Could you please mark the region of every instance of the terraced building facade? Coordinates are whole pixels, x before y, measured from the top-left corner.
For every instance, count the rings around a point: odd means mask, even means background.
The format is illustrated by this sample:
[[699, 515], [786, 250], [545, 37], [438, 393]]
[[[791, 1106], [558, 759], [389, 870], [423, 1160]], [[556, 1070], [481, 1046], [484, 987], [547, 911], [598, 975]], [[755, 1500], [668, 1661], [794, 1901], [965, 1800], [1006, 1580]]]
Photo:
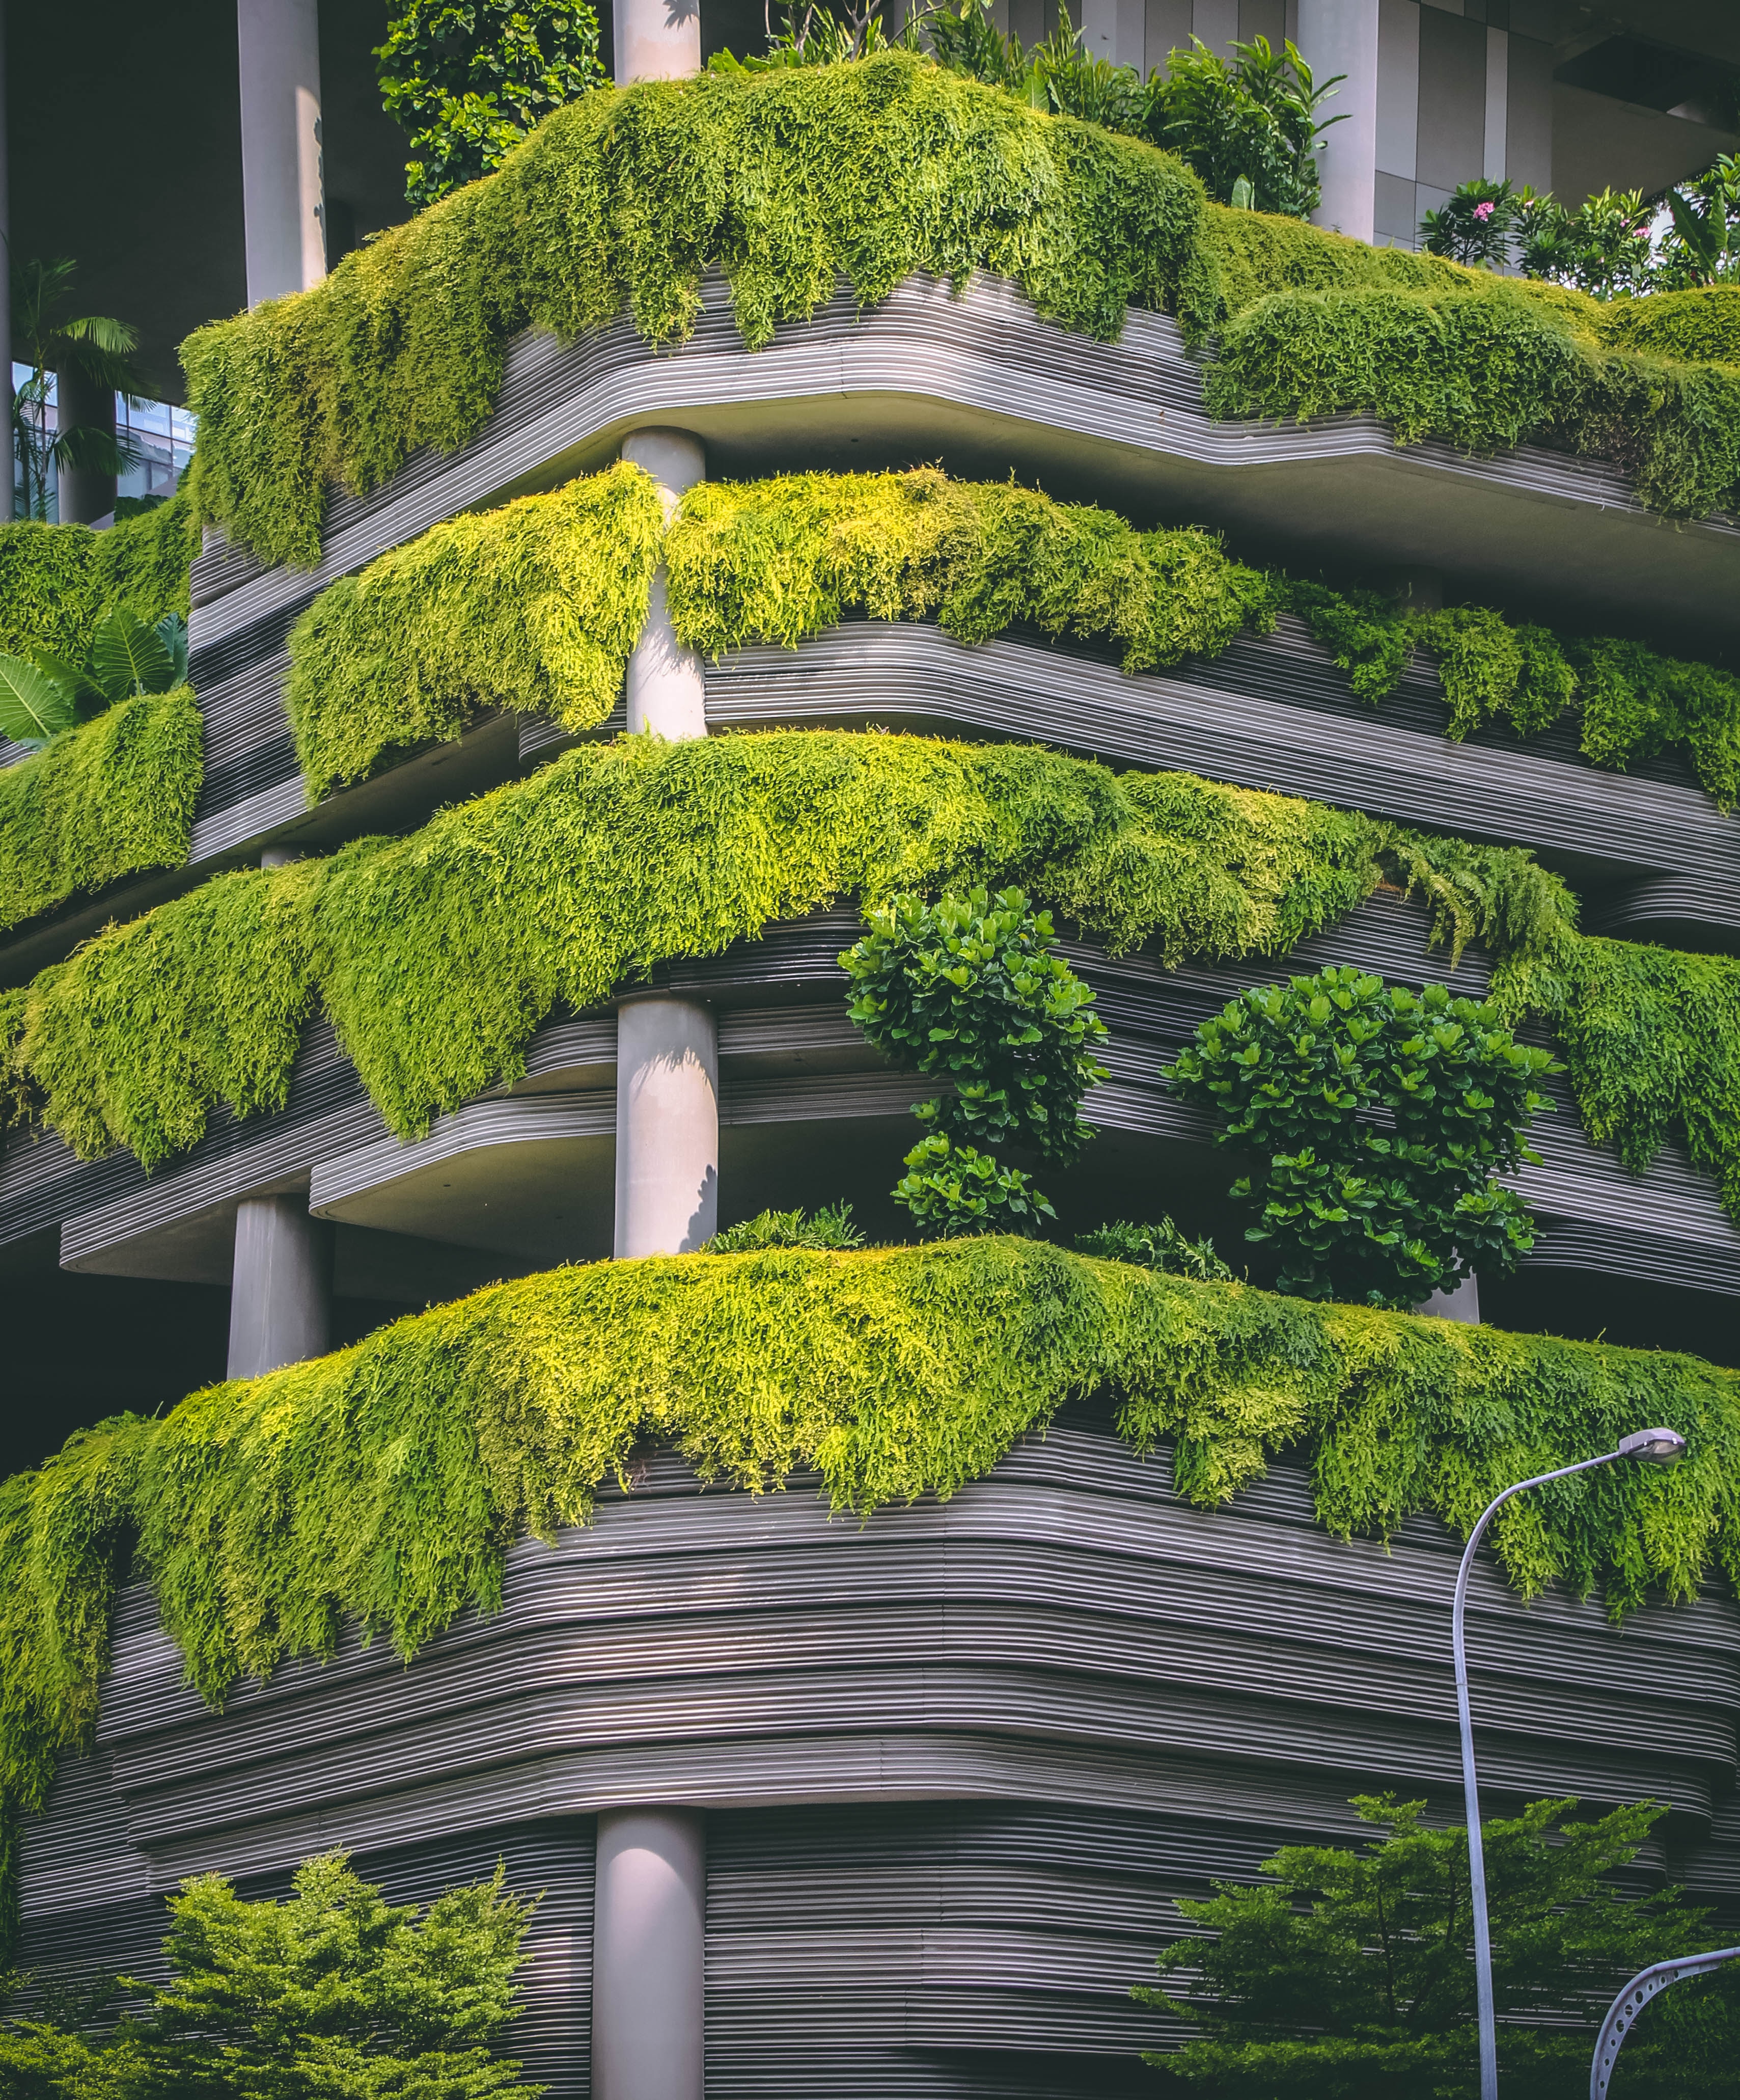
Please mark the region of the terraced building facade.
[[[1740, 290], [1614, 306], [1212, 204], [1180, 162], [896, 52], [835, 68], [703, 74], [696, 18], [619, 24], [617, 82], [549, 120], [500, 172], [185, 347], [200, 452], [175, 505], [104, 532], [16, 526], [0, 556], [5, 646], [74, 651], [102, 603], [189, 611], [191, 695], [146, 695], [0, 773], [0, 1032], [7, 1078], [0, 1229], [25, 1404], [62, 1417], [5, 1491], [3, 1767], [16, 1957], [28, 1968], [153, 1974], [166, 1892], [214, 1870], [262, 1894], [335, 1845], [400, 1900], [491, 1871], [542, 1890], [515, 2052], [560, 2096], [1086, 2096], [1144, 2090], [1183, 2023], [1130, 1998], [1194, 1895], [1293, 1841], [1350, 1842], [1353, 1794], [1389, 1789], [1460, 1812], [1447, 1612], [1460, 1536], [1498, 1485], [1664, 1418], [1691, 1442], [1685, 1465], [1514, 1524], [1475, 1585], [1473, 1694], [1491, 1801], [1670, 1802], [1646, 1869], [1739, 1908], [1740, 1467], [1740, 681], [1729, 668], [1740, 556]], [[1066, 1251], [1103, 1220], [1171, 1215], [1244, 1260], [1225, 1159], [1162, 1069], [1237, 990], [1330, 963], [1498, 997], [1565, 1065], [1520, 1181], [1540, 1223], [1532, 1255], [1418, 1317], [1302, 1301], [1137, 1270]], [[889, 1194], [923, 1083], [883, 1063], [849, 1021], [840, 956], [870, 902], [978, 881], [1019, 882], [1055, 912], [1111, 1032], [1083, 1160], [1054, 1182], [1063, 1242], [914, 1246]], [[848, 1198], [877, 1246], [862, 1252], [702, 1253], [720, 1225]], [[28, 1367], [87, 1350], [89, 1390]]]

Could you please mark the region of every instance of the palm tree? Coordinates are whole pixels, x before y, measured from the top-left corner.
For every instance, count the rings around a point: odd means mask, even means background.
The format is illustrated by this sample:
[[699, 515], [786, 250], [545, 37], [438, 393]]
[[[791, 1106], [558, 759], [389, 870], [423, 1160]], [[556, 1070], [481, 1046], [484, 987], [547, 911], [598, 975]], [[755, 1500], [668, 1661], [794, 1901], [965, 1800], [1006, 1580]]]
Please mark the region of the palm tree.
[[[26, 518], [46, 518], [51, 468], [115, 476], [137, 461], [136, 451], [117, 440], [111, 421], [67, 423], [50, 435], [47, 412], [51, 375], [68, 374], [98, 390], [139, 395], [144, 386], [130, 360], [138, 344], [138, 331], [126, 323], [103, 316], [59, 317], [71, 293], [78, 266], [69, 258], [25, 262], [11, 271], [13, 334], [28, 350], [31, 375], [13, 394], [11, 415], [15, 452], [21, 470], [21, 512]], [[62, 387], [62, 402], [76, 387]]]

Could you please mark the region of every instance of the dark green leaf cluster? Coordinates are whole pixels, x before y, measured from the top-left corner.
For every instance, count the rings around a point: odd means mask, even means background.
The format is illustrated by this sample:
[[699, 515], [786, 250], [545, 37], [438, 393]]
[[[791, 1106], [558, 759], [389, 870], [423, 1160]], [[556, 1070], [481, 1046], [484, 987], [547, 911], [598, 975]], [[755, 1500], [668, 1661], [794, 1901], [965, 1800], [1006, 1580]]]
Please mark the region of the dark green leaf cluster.
[[930, 902], [904, 894], [869, 915], [867, 933], [839, 959], [855, 986], [848, 1014], [871, 1043], [901, 1065], [950, 1083], [951, 1091], [914, 1110], [928, 1134], [907, 1158], [908, 1175], [894, 1193], [923, 1227], [949, 1231], [1027, 1230], [1055, 1214], [1020, 1171], [1007, 1169], [980, 1148], [1020, 1147], [1054, 1164], [1069, 1164], [1094, 1134], [1078, 1113], [1086, 1092], [1106, 1075], [1094, 1052], [1108, 1035], [1088, 986], [1055, 951], [1052, 920], [1014, 887], [993, 896], [984, 888]]
[[1443, 208], [1426, 212], [1420, 223], [1421, 244], [1427, 252], [1472, 267], [1502, 268], [1510, 255], [1510, 245], [1523, 205], [1508, 180], [1478, 179], [1460, 184]]
[[521, 2082], [518, 2062], [492, 2056], [489, 2046], [518, 2010], [513, 1984], [533, 1905], [506, 1892], [500, 1868], [491, 1881], [448, 1890], [427, 1906], [390, 1906], [335, 1852], [306, 1861], [296, 1873], [285, 1902], [242, 1900], [220, 1876], [192, 1878], [170, 1902], [171, 1924], [163, 1946], [171, 1980], [149, 1991], [149, 2005], [105, 2037], [70, 2032], [54, 2019], [19, 2019], [0, 2025], [0, 2092], [49, 2100], [485, 2100], [513, 2093], [532, 2100], [545, 2089]]
[[39, 749], [52, 738], [133, 695], [165, 694], [186, 683], [187, 660], [187, 623], [176, 613], [165, 614], [154, 629], [148, 628], [128, 607], [116, 604], [105, 611], [93, 630], [88, 653], [80, 663], [41, 650], [25, 659], [0, 653], [0, 734], [30, 748]]
[[[1199, 1933], [1168, 1945], [1158, 1960], [1165, 1988], [1137, 1990], [1139, 2000], [1183, 2014], [1200, 2030], [1182, 2052], [1148, 2059], [1232, 2100], [1408, 2100], [1427, 2094], [1470, 2100], [1478, 2093], [1466, 1831], [1422, 1828], [1423, 1802], [1359, 1797], [1355, 1808], [1383, 1834], [1363, 1849], [1288, 1845], [1262, 1864], [1262, 1885], [1220, 1884], [1209, 1900], [1178, 1899], [1178, 1908]], [[1707, 1913], [1689, 1908], [1677, 1887], [1639, 1896], [1624, 1894], [1611, 1878], [1632, 1862], [1665, 1807], [1651, 1802], [1621, 1808], [1593, 1822], [1565, 1822], [1575, 1801], [1535, 1801], [1518, 1817], [1482, 1823], [1502, 2067], [1543, 2100], [1579, 2100], [1588, 2092], [1592, 2027], [1627, 1977], [1650, 1962], [1707, 1945]], [[1691, 2100], [1731, 2090], [1731, 2054], [1721, 2082], [1689, 2081], [1681, 2054], [1647, 2026], [1628, 2046], [1622, 2075], [1625, 2091]], [[1740, 2018], [1724, 2020], [1729, 2049], [1740, 2049]]]
[[786, 1211], [768, 1210], [720, 1231], [707, 1242], [700, 1251], [714, 1254], [737, 1253], [768, 1248], [853, 1249], [863, 1246], [865, 1235], [852, 1224], [851, 1204], [844, 1202], [821, 1207], [807, 1216], [801, 1207]]
[[1232, 41], [1231, 60], [1192, 35], [1190, 49], [1173, 51], [1165, 75], [1152, 75], [1147, 90], [1148, 128], [1155, 140], [1178, 152], [1196, 172], [1216, 203], [1306, 219], [1320, 201], [1323, 134], [1342, 117], [1321, 117], [1319, 110], [1342, 75], [1319, 84], [1291, 40], [1278, 51], [1260, 34], [1248, 43]]
[[409, 0], [390, 21], [386, 42], [376, 51], [384, 109], [408, 135], [414, 158], [406, 165], [406, 196], [415, 205], [425, 205], [493, 170], [544, 117], [606, 81], [598, 56], [599, 22], [589, 0]]
[[1491, 1177], [1535, 1158], [1522, 1135], [1532, 1114], [1550, 1105], [1535, 1083], [1556, 1066], [1548, 1052], [1517, 1043], [1496, 1011], [1430, 985], [1417, 995], [1346, 967], [1248, 990], [1203, 1026], [1167, 1074], [1176, 1092], [1218, 1115], [1217, 1140], [1253, 1154], [1252, 1168], [1231, 1192], [1259, 1212], [1246, 1238], [1273, 1245], [1283, 1264], [1277, 1286], [1284, 1293], [1407, 1307], [1471, 1270], [1508, 1273], [1534, 1242], [1526, 1206]]
[[1164, 1216], [1156, 1222], [1112, 1221], [1075, 1239], [1075, 1251], [1096, 1258], [1117, 1260], [1161, 1273], [1183, 1275], [1204, 1282], [1233, 1281], [1233, 1272], [1218, 1254], [1209, 1236], [1191, 1240], [1171, 1218]]

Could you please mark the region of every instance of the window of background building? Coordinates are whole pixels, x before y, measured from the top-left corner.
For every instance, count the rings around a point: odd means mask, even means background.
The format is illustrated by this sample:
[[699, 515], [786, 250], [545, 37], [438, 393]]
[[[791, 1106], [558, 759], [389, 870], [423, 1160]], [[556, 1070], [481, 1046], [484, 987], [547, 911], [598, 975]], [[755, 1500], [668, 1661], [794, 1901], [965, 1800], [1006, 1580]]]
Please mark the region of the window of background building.
[[[117, 496], [120, 499], [165, 498], [173, 494], [180, 474], [192, 460], [196, 419], [186, 410], [166, 403], [116, 395], [117, 436], [125, 448], [130, 444], [137, 459], [119, 478]], [[47, 402], [38, 419], [38, 436], [51, 442], [55, 426], [55, 387], [51, 375]], [[23, 516], [23, 465], [15, 458], [14, 516]], [[11, 373], [14, 394], [31, 378], [31, 367], [14, 363]], [[53, 522], [58, 515], [51, 465], [46, 515]]]

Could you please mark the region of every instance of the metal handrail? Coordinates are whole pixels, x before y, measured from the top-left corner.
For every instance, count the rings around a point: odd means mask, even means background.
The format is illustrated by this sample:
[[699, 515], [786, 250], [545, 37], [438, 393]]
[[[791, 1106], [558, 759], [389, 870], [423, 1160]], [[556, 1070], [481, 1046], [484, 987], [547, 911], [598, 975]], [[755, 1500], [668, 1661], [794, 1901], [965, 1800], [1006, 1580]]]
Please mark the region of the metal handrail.
[[1665, 1961], [1642, 1970], [1627, 1983], [1610, 2005], [1598, 2034], [1590, 2076], [1590, 2100], [1606, 2100], [1619, 2050], [1639, 2012], [1663, 1988], [1685, 1978], [1711, 1970], [1729, 1960], [1740, 1959], [1740, 1946]]

